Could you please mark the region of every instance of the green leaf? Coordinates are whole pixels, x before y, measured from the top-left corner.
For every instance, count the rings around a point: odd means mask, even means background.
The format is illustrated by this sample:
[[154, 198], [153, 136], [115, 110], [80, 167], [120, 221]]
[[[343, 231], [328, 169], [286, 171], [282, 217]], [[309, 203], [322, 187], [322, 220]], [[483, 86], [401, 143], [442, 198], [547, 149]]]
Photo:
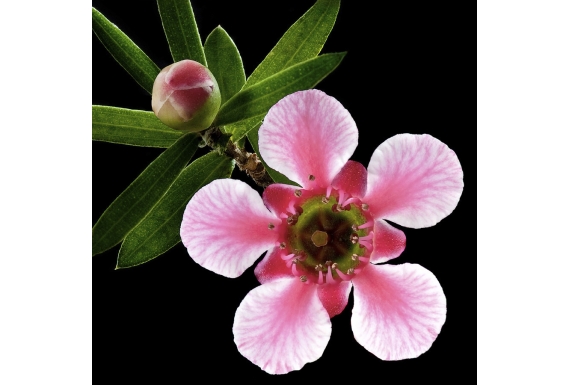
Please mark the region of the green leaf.
[[182, 221], [183, 213], [188, 202], [195, 192], [205, 185], [216, 179], [229, 177], [234, 167], [234, 161], [213, 151], [208, 154], [194, 161], [182, 172], [167, 192], [146, 217], [128, 234], [123, 243], [120, 250], [117, 264], [117, 268], [123, 268], [135, 266], [149, 261], [162, 254], [180, 242], [180, 226]]
[[194, 60], [206, 66], [206, 59], [191, 4], [189, 0], [158, 0], [158, 7], [163, 26], [174, 62], [177, 62], [186, 59]]
[[275, 170], [271, 168], [266, 164], [259, 151], [258, 140], [258, 134], [259, 126], [255, 130], [248, 131], [247, 137], [251, 144], [255, 152], [258, 156], [260, 160], [263, 164], [266, 170], [274, 181], [277, 183], [288, 184], [288, 185], [299, 186], [298, 184], [292, 181], [282, 174]]
[[163, 124], [152, 112], [105, 106], [94, 105], [92, 108], [92, 140], [138, 146], [168, 148], [178, 139], [182, 136], [182, 132], [173, 129]]
[[205, 42], [204, 48], [207, 59], [209, 69], [213, 74], [216, 79], [221, 90], [222, 104], [229, 99], [239, 91], [245, 83], [245, 72], [240, 54], [236, 46], [231, 38], [221, 26], [218, 26], [210, 33]]
[[194, 134], [187, 134], [181, 138], [152, 162], [105, 211], [94, 226], [92, 232], [92, 254], [96, 255], [111, 248], [120, 242], [145, 216], [161, 198], [179, 175], [193, 156], [200, 142], [200, 137]]
[[340, 0], [319, 0], [298, 20], [291, 26], [267, 56], [254, 71], [248, 79], [245, 88], [249, 87], [291, 66], [308, 60], [318, 55], [327, 39], [334, 25], [339, 10]]
[[133, 77], [136, 82], [144, 88], [147, 92], [152, 93], [154, 81], [160, 71], [158, 67], [133, 41], [99, 12], [94, 8], [92, 8], [92, 27], [94, 32], [105, 47], [120, 65]]
[[346, 53], [325, 54], [290, 67], [250, 87], [243, 89], [222, 106], [213, 125], [225, 125], [256, 117], [263, 118], [271, 106], [285, 96], [294, 92], [312, 88], [323, 79], [338, 66]]
[[247, 135], [249, 131], [254, 130], [258, 130], [262, 122], [262, 118], [258, 117], [255, 117], [243, 120], [233, 124], [224, 126], [225, 132], [231, 134], [231, 138], [234, 143], [239, 141]]

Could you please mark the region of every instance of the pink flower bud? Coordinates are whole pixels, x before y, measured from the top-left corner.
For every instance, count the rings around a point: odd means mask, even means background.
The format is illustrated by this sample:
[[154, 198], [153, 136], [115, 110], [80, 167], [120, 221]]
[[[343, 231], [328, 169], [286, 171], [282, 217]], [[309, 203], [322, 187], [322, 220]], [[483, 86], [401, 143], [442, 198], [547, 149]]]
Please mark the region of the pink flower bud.
[[154, 82], [152, 94], [152, 108], [156, 116], [166, 125], [174, 129], [195, 132], [203, 130], [209, 127], [215, 118], [221, 103], [221, 94], [217, 83], [212, 73], [204, 66], [196, 61], [188, 60], [183, 60], [166, 67], [160, 72]]

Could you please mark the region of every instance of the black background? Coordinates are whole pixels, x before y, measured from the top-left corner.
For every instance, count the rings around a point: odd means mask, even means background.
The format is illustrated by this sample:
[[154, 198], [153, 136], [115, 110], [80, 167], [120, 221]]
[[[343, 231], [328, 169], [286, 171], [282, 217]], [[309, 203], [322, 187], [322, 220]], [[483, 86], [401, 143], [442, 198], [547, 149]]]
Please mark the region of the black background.
[[[391, 362], [383, 362], [367, 351], [354, 340], [350, 326], [352, 295], [345, 311], [332, 319], [332, 336], [322, 357], [298, 371], [282, 376], [270, 376], [241, 355], [233, 342], [232, 327], [235, 311], [247, 292], [258, 285], [251, 267], [240, 278], [230, 279], [212, 273], [193, 262], [181, 244], [147, 264], [125, 270], [114, 270], [119, 246], [93, 258], [93, 290], [94, 376], [97, 383], [109, 379], [134, 381], [159, 376], [165, 381], [190, 382], [201, 376], [211, 380], [232, 379], [291, 382], [306, 379], [396, 380], [401, 383], [430, 380], [443, 382], [475, 380], [476, 306], [475, 131], [474, 48], [474, 11], [433, 2], [391, 4], [366, 2], [351, 2], [343, 0], [335, 27], [321, 53], [348, 51], [347, 55], [338, 68], [316, 87], [339, 100], [351, 113], [359, 129], [359, 144], [352, 158], [367, 166], [374, 149], [384, 140], [398, 133], [428, 133], [444, 142], [456, 152], [464, 170], [465, 188], [458, 206], [452, 214], [434, 227], [416, 230], [403, 228], [407, 238], [407, 248], [401, 256], [389, 263], [417, 263], [432, 271], [440, 282], [447, 297], [447, 320], [431, 349], [416, 359]], [[221, 25], [233, 39], [241, 53], [247, 76], [252, 72], [291, 24], [310, 8], [314, 1], [265, 2], [192, 0], [192, 4], [203, 41], [216, 25]], [[108, 206], [162, 150], [93, 142], [93, 225]], [[172, 63], [155, 1], [120, 2], [96, 0], [93, 5], [128, 35], [161, 68]], [[116, 63], [93, 34], [93, 104], [150, 110], [150, 96]], [[232, 177], [248, 181], [236, 168]]]

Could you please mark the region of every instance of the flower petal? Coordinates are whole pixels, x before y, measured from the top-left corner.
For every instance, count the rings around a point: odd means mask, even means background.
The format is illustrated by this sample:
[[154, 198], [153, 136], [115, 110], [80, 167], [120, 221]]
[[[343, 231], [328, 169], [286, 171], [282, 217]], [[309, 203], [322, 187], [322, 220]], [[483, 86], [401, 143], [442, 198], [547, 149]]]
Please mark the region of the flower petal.
[[281, 374], [300, 369], [308, 362], [313, 362], [321, 356], [330, 338], [331, 330], [331, 323], [327, 313], [317, 296], [316, 285], [302, 283], [298, 278], [287, 278], [273, 281], [262, 285], [250, 291], [237, 309], [233, 326], [234, 340], [241, 354], [270, 374]]
[[263, 192], [263, 201], [270, 211], [277, 215], [287, 212], [288, 207], [290, 202], [296, 200], [295, 191], [299, 189], [298, 187], [282, 184], [275, 183], [268, 186]]
[[367, 170], [361, 163], [349, 160], [336, 176], [332, 182], [333, 187], [344, 191], [355, 197], [361, 198], [365, 196], [367, 185]]
[[[317, 186], [326, 188], [352, 155], [357, 145], [358, 137], [358, 131], [355, 123], [348, 111], [335, 99], [318, 90], [308, 90], [294, 93], [283, 98], [269, 110], [259, 131], [259, 147], [261, 155], [269, 166], [282, 173], [290, 179], [307, 189], [312, 189]], [[309, 175], [314, 176], [314, 181], [309, 180]]]
[[317, 290], [319, 298], [331, 318], [341, 313], [347, 305], [350, 292], [352, 285], [350, 281], [344, 281], [333, 284], [329, 284], [319, 285]]
[[352, 328], [356, 340], [371, 353], [384, 360], [398, 360], [417, 357], [429, 349], [439, 333], [446, 317], [446, 299], [440, 284], [432, 273], [419, 265], [411, 264], [401, 265], [370, 265], [353, 279], [354, 291], [354, 304], [352, 320]]
[[397, 257], [403, 252], [406, 246], [406, 236], [402, 231], [392, 226], [383, 220], [379, 219], [375, 220], [374, 229], [373, 250], [370, 258], [370, 262], [375, 263], [381, 263]]
[[190, 255], [197, 263], [214, 272], [232, 278], [239, 276], [265, 251], [273, 247], [277, 240], [277, 228], [271, 230], [267, 226], [271, 223], [277, 226], [281, 221], [265, 207], [259, 194], [245, 183], [237, 180], [229, 179], [221, 179], [212, 182], [201, 189], [195, 194], [186, 207], [183, 218], [180, 233], [182, 241], [187, 248]]
[[364, 200], [369, 204], [374, 218], [387, 219], [406, 227], [419, 228], [432, 226], [451, 213], [457, 205], [463, 189], [463, 173], [456, 154], [443, 143], [430, 135], [399, 134], [385, 141], [374, 152], [368, 168], [368, 190]]
[[269, 251], [266, 255], [255, 267], [254, 273], [259, 282], [263, 284], [274, 280], [280, 278], [293, 276], [291, 268], [287, 266], [285, 261], [280, 257], [283, 251], [276, 247], [273, 250]]

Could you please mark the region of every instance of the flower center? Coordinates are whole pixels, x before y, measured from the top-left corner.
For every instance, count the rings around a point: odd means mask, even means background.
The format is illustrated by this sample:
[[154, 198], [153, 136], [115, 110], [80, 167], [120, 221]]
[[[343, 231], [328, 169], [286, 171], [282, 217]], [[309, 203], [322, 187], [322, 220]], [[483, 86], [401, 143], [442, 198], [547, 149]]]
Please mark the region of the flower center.
[[281, 258], [291, 268], [294, 275], [299, 276], [302, 282], [321, 284], [339, 282], [352, 279], [353, 275], [361, 271], [367, 264], [372, 247], [372, 231], [373, 222], [365, 204], [342, 191], [337, 191], [329, 188], [325, 194], [315, 194], [312, 190], [302, 194], [298, 190], [289, 205], [288, 212], [280, 215], [285, 219], [282, 223], [282, 238], [279, 246], [283, 251]]

